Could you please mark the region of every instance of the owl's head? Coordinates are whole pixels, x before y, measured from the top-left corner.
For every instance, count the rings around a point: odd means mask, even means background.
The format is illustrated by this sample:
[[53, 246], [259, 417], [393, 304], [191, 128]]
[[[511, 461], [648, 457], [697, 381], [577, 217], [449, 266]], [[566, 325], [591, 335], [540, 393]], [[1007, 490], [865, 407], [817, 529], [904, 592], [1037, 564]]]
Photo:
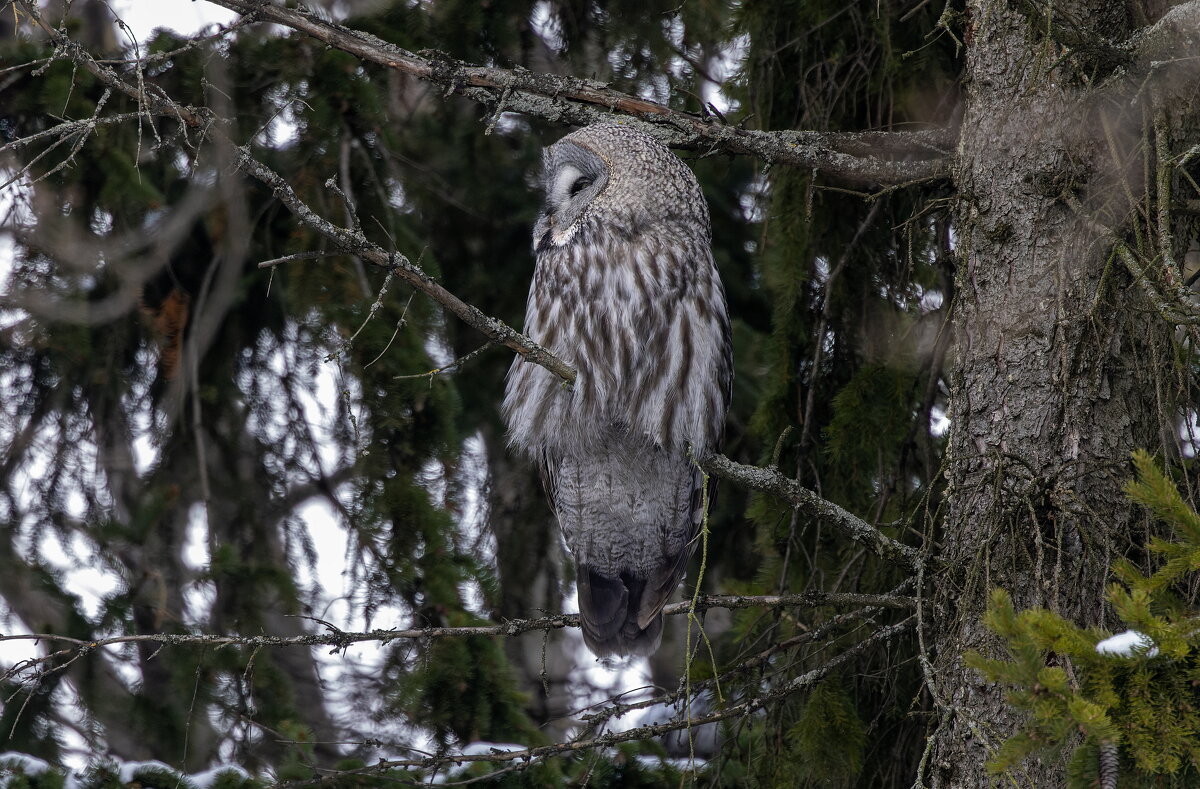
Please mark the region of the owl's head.
[[677, 222], [708, 233], [708, 211], [699, 186], [692, 171], [662, 144], [640, 131], [613, 123], [603, 123], [573, 132], [544, 150], [542, 183], [545, 193], [545, 203], [534, 232], [535, 249], [569, 245], [587, 236], [591, 230], [616, 231], [632, 235], [669, 222]]

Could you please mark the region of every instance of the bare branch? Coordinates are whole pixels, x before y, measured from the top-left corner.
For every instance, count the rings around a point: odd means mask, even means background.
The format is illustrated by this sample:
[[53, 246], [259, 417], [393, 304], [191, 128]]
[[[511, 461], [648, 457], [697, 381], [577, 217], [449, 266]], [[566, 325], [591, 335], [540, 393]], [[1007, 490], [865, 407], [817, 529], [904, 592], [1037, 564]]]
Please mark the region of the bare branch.
[[1157, 313], [1167, 322], [1182, 326], [1200, 326], [1200, 310], [1195, 293], [1187, 286], [1178, 270], [1169, 259], [1144, 262], [1141, 257], [1115, 230], [1089, 215], [1076, 197], [1065, 193], [1063, 199], [1081, 221], [1085, 222], [1095, 233], [1108, 241], [1119, 258], [1142, 288]]
[[910, 601], [914, 608], [917, 601], [912, 598], [900, 597], [899, 593], [913, 586], [915, 579], [909, 578], [887, 595], [879, 596], [892, 601], [884, 606], [870, 605], [837, 614], [816, 627], [776, 642], [757, 652], [740, 657], [720, 675], [691, 685], [690, 690], [682, 685], [674, 691], [635, 702], [610, 701], [607, 706], [597, 712], [584, 715], [583, 719], [591, 731], [610, 719], [622, 717], [632, 711], [673, 704], [688, 694], [694, 698], [719, 683], [726, 683], [735, 676], [757, 669], [769, 661], [772, 657], [785, 650], [794, 649], [806, 643], [828, 642], [842, 626], [854, 622], [872, 621], [880, 612], [880, 607], [891, 607], [891, 603], [899, 600]]
[[880, 530], [837, 505], [823, 498], [772, 468], [764, 468], [737, 463], [722, 455], [715, 453], [699, 460], [700, 467], [708, 473], [731, 481], [745, 488], [771, 494], [787, 501], [796, 507], [832, 526], [850, 539], [861, 544], [882, 558], [910, 569], [915, 569], [920, 560], [917, 550], [885, 535]]
[[[682, 715], [665, 722], [646, 725], [624, 731], [592, 736], [590, 727], [574, 740], [531, 748], [507, 751], [496, 749], [489, 753], [432, 755], [415, 759], [383, 760], [371, 765], [350, 770], [332, 770], [329, 775], [317, 779], [276, 784], [277, 789], [321, 786], [333, 780], [340, 780], [349, 775], [373, 774], [394, 769], [437, 769], [449, 764], [461, 765], [470, 761], [510, 765], [509, 769], [523, 769], [554, 756], [610, 747], [620, 743], [654, 738], [672, 732], [750, 715], [771, 703], [816, 684], [842, 665], [912, 629], [915, 618], [909, 617], [903, 621], [880, 628], [849, 648], [813, 669], [753, 695], [703, 715]], [[677, 693], [635, 704], [617, 705], [616, 716], [678, 697]], [[299, 643], [300, 639], [257, 639], [242, 642]], [[97, 646], [110, 641], [89, 643], [76, 641], [81, 654]], [[690, 602], [668, 607], [667, 613], [684, 613]], [[69, 649], [55, 655], [64, 656]]]
[[307, 251], [288, 255], [263, 261], [258, 264], [258, 268], [271, 268], [286, 263], [325, 258], [339, 255], [342, 253], [332, 253], [324, 251]]
[[315, 212], [298, 197], [286, 180], [250, 155], [248, 147], [237, 147], [236, 168], [254, 177], [273, 190], [274, 194], [303, 224], [326, 237], [344, 252], [358, 256], [397, 275], [447, 308], [465, 322], [493, 340], [517, 352], [528, 361], [541, 365], [569, 383], [574, 383], [576, 373], [570, 366], [529, 338], [458, 298], [399, 252], [389, 253], [366, 238], [362, 233], [336, 226]]
[[16, 150], [42, 140], [69, 136], [73, 134], [89, 132], [96, 126], [117, 124], [138, 118], [139, 113], [123, 113], [103, 117], [95, 116], [79, 120], [64, 122], [34, 134], [17, 139], [0, 146], [0, 153], [5, 153], [11, 150]]
[[393, 376], [393, 380], [406, 380], [424, 378], [431, 378], [441, 375], [458, 372], [466, 364], [490, 348], [493, 343], [489, 342], [482, 346], [456, 359], [445, 365], [423, 373]]
[[597, 81], [512, 69], [471, 65], [437, 53], [422, 56], [407, 51], [370, 34], [330, 22], [310, 12], [254, 0], [208, 0], [223, 7], [296, 30], [360, 58], [440, 86], [448, 93], [457, 93], [495, 108], [495, 113], [510, 111], [574, 125], [587, 125], [619, 113], [629, 117], [623, 120], [670, 146], [694, 151], [752, 155], [769, 162], [796, 166], [846, 180], [884, 185], [919, 182], [948, 178], [954, 136], [946, 131], [833, 133], [805, 131], [766, 132], [741, 128], [704, 116], [673, 110], [657, 103], [616, 91]]
[[[396, 640], [480, 636], [512, 637], [526, 632], [563, 629], [580, 625], [577, 613], [510, 621], [496, 625], [412, 628], [396, 630], [374, 630], [366, 632], [348, 632], [334, 629], [329, 633], [285, 637], [265, 635], [253, 636], [201, 634], [134, 634], [89, 641], [48, 633], [0, 635], [0, 641], [38, 641], [63, 642], [73, 646], [54, 654], [61, 656], [76, 651], [88, 651], [112, 645], [141, 642], [212, 647], [233, 646], [261, 647], [272, 646], [332, 646], [337, 652], [357, 643], [372, 642], [389, 643]], [[771, 595], [699, 595], [695, 610], [720, 609], [867, 606], [907, 609], [915, 608], [915, 599], [899, 595], [882, 594], [832, 593], [811, 591], [799, 594]], [[663, 607], [665, 615], [688, 614], [692, 609], [692, 601], [683, 601]]]

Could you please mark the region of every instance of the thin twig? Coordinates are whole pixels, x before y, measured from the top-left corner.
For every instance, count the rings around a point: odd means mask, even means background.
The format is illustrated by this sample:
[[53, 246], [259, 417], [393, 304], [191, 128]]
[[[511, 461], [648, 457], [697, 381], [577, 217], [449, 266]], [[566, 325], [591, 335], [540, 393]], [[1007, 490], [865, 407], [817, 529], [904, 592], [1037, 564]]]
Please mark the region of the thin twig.
[[418, 374], [402, 375], [393, 376], [393, 380], [403, 380], [425, 378], [432, 378], [438, 375], [447, 374], [451, 372], [456, 372], [464, 365], [491, 347], [494, 343], [489, 341], [482, 346], [454, 360], [446, 365], [427, 372]]
[[453, 755], [429, 759], [383, 760], [370, 766], [339, 772], [327, 778], [280, 784], [277, 789], [298, 789], [323, 785], [331, 781], [343, 781], [349, 775], [374, 773], [397, 768], [429, 769], [449, 763], [475, 762], [535, 764], [553, 756], [609, 747], [623, 742], [652, 739], [677, 730], [748, 716], [769, 704], [815, 684], [842, 665], [881, 643], [887, 642], [911, 629], [913, 621], [909, 619], [881, 628], [860, 642], [815, 668], [764, 692], [694, 718], [673, 720], [583, 739], [519, 750], [494, 752], [489, 754]]
[[325, 258], [340, 255], [340, 252], [315, 251], [310, 251], [292, 254], [258, 263], [258, 268], [272, 268], [282, 264], [299, 261]]
[[248, 146], [238, 146], [224, 130], [230, 125], [208, 109], [195, 109], [181, 105], [159, 90], [153, 94], [127, 82], [112, 69], [102, 65], [79, 45], [42, 20], [32, 0], [19, 0], [54, 44], [62, 48], [74, 63], [87, 70], [103, 84], [133, 97], [142, 104], [142, 111], [173, 118], [190, 127], [206, 130], [207, 136], [220, 145], [228, 147], [235, 168], [255, 178], [271, 189], [276, 197], [309, 229], [324, 236], [345, 254], [356, 255], [396, 275], [442, 304], [461, 319], [494, 341], [520, 354], [528, 361], [545, 367], [567, 383], [574, 383], [576, 376], [575, 370], [552, 353], [521, 333], [458, 298], [398, 251], [389, 253], [366, 238], [361, 232], [337, 226], [315, 212], [299, 197], [285, 179], [251, 155]]

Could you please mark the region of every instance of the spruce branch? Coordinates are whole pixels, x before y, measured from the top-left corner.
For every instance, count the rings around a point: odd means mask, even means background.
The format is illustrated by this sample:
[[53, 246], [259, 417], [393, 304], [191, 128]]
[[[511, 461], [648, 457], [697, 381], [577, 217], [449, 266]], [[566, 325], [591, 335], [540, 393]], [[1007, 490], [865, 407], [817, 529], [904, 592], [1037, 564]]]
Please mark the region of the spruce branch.
[[1138, 62], [1145, 68], [1173, 63], [1185, 64], [1195, 68], [1196, 55], [1200, 54], [1200, 0], [1189, 0], [1172, 7], [1155, 23], [1140, 29], [1120, 46], [1134, 54]]
[[[129, 83], [110, 67], [104, 65], [60, 31], [40, 20], [30, 0], [20, 0], [50, 38], [74, 63], [92, 73], [103, 85], [137, 98], [147, 112], [179, 120], [191, 128], [205, 129], [212, 140], [231, 149], [233, 166], [267, 186], [304, 226], [330, 240], [338, 250], [361, 258], [396, 275], [429, 296], [496, 343], [507, 346], [531, 362], [539, 364], [569, 383], [575, 381], [575, 371], [558, 357], [519, 332], [458, 298], [401, 253], [389, 252], [366, 238], [353, 222], [351, 228], [340, 227], [312, 210], [283, 177], [254, 157], [247, 146], [236, 144], [225, 131], [228, 125], [209, 109], [181, 105], [159, 89], [151, 91]], [[700, 462], [702, 470], [748, 488], [776, 495], [820, 518], [824, 518], [845, 535], [888, 560], [912, 569], [918, 562], [917, 550], [884, 535], [881, 531], [833, 503], [823, 499], [774, 470], [739, 464], [719, 455], [713, 455]], [[400, 50], [369, 35], [346, 29], [289, 9], [263, 5], [253, 9], [267, 20], [277, 13], [296, 16], [317, 29], [338, 31], [338, 41], [345, 39], [362, 40], [377, 48]], [[854, 137], [861, 142], [886, 133], [872, 132]], [[261, 262], [260, 267], [273, 267], [283, 261], [275, 260]], [[240, 11], [237, 0], [219, 0]]]
[[[484, 778], [526, 769], [556, 756], [584, 753], [612, 747], [627, 742], [650, 740], [679, 730], [748, 717], [771, 704], [815, 685], [839, 668], [864, 654], [913, 630], [914, 619], [910, 616], [899, 622], [882, 627], [811, 670], [748, 695], [705, 714], [693, 717], [679, 715], [663, 722], [647, 724], [623, 731], [595, 734], [595, 726], [587, 726], [574, 738], [560, 743], [519, 749], [492, 749], [487, 753], [448, 753], [428, 754], [417, 758], [384, 760], [362, 767], [344, 770], [327, 770], [327, 775], [307, 780], [289, 781], [274, 784], [273, 789], [304, 789], [343, 782], [348, 776], [385, 774], [397, 770], [437, 771], [452, 765], [460, 766], [476, 762], [494, 764], [499, 768]], [[676, 692], [637, 704], [616, 704], [621, 714], [656, 704], [666, 704], [680, 695]], [[684, 614], [690, 610], [690, 603], [680, 603], [669, 613]], [[101, 643], [80, 644], [88, 652]], [[280, 742], [296, 742], [277, 733]]]
[[1063, 9], [1052, 3], [1044, 3], [1039, 0], [1021, 0], [1014, 5], [1034, 26], [1034, 30], [1046, 30], [1053, 40], [1079, 57], [1085, 64], [1108, 72], [1129, 64], [1134, 56], [1130, 50], [1087, 28]]
[[284, 178], [251, 155], [247, 147], [241, 146], [237, 150], [234, 162], [236, 168], [252, 176], [271, 189], [274, 195], [306, 226], [326, 237], [345, 253], [358, 256], [377, 266], [394, 273], [447, 308], [466, 323], [496, 342], [512, 349], [529, 361], [541, 365], [568, 383], [573, 383], [576, 376], [574, 369], [531, 339], [495, 318], [488, 316], [474, 306], [461, 300], [399, 252], [388, 252], [368, 239], [360, 232], [338, 226], [318, 214], [303, 202]]
[[[740, 656], [719, 675], [700, 682], [692, 682], [690, 689], [686, 684], [672, 692], [633, 702], [611, 702], [600, 711], [582, 716], [589, 730], [595, 730], [610, 719], [622, 717], [631, 712], [650, 708], [674, 705], [682, 698], [706, 692], [719, 682], [728, 682], [738, 676], [759, 670], [782, 652], [795, 649], [803, 645], [826, 642], [838, 637], [838, 632], [846, 625], [871, 621], [885, 608], [893, 607], [893, 602], [887, 602], [882, 605], [869, 605], [834, 615], [817, 627], [778, 641], [763, 649]], [[870, 597], [905, 601], [905, 607], [915, 606], [916, 599], [900, 597], [900, 593], [913, 586], [913, 580], [909, 579], [900, 584], [890, 594]]]
[[1115, 81], [1127, 80], [1130, 72], [1162, 71], [1166, 66], [1179, 65], [1192, 70], [1196, 68], [1196, 55], [1200, 53], [1200, 1], [1192, 0], [1175, 5], [1154, 23], [1140, 28], [1125, 41], [1113, 41], [1074, 17], [1066, 7], [1044, 0], [1018, 0], [1013, 5], [1039, 30], [1044, 30], [1060, 45], [1081, 58], [1086, 65], [1110, 74]]

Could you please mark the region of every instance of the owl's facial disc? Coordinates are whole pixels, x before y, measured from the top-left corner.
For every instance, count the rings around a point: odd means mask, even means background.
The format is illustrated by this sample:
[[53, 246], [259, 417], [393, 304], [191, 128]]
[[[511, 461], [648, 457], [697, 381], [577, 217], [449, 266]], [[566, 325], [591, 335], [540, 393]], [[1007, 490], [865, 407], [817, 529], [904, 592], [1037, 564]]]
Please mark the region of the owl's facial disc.
[[593, 183], [593, 179], [586, 175], [577, 167], [571, 164], [563, 164], [554, 176], [554, 180], [548, 196], [549, 202], [557, 207], [561, 207], [567, 204], [581, 192]]
[[576, 225], [587, 207], [603, 189], [607, 182], [607, 167], [602, 159], [593, 152], [572, 143], [560, 143], [548, 148], [545, 158], [544, 181], [546, 192], [545, 219], [552, 230], [551, 239], [556, 244], [567, 243], [574, 235], [577, 229]]

